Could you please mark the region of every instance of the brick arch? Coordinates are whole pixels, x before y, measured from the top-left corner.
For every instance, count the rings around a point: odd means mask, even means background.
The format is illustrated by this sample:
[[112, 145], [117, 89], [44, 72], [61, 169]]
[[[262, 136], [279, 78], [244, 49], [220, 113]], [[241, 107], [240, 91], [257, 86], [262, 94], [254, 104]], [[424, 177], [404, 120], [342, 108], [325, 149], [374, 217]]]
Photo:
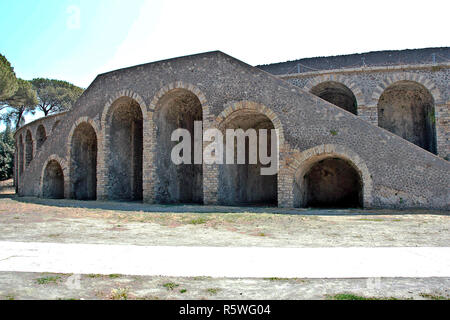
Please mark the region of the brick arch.
[[104, 159], [102, 149], [103, 151], [103, 141], [104, 139], [98, 123], [92, 119], [86, 116], [78, 118], [72, 126], [68, 136], [66, 145], [67, 163], [69, 164], [68, 168], [69, 168], [68, 185], [66, 197], [70, 197], [71, 188], [69, 187], [70, 183], [70, 168], [72, 156], [72, 140], [74, 133], [76, 129], [80, 124], [85, 123], [89, 124], [94, 130], [96, 135], [97, 141], [97, 164], [96, 168], [97, 190], [97, 199], [99, 199], [99, 187], [101, 192], [102, 190], [103, 192], [102, 175], [104, 164]]
[[324, 145], [320, 145], [306, 150], [302, 152], [298, 151], [294, 153], [289, 162], [288, 166], [292, 176], [292, 183], [295, 183], [297, 177], [302, 174], [307, 172], [311, 166], [319, 160], [331, 157], [336, 157], [348, 161], [358, 172], [361, 178], [363, 191], [363, 207], [371, 207], [372, 203], [372, 196], [373, 184], [371, 176], [367, 166], [362, 158], [361, 158], [352, 150], [342, 145], [326, 144]]
[[40, 189], [39, 187], [40, 192], [39, 196], [43, 197], [43, 186], [44, 180], [45, 170], [47, 166], [50, 161], [57, 161], [60, 166], [63, 172], [64, 178], [64, 195], [66, 198], [68, 194], [69, 180], [69, 168], [65, 159], [60, 157], [55, 154], [51, 154], [47, 159], [44, 163], [44, 164], [41, 170], [40, 183]]
[[268, 117], [272, 121], [274, 128], [278, 130], [279, 144], [280, 149], [284, 145], [285, 141], [284, 136], [284, 130], [281, 122], [275, 112], [274, 112], [269, 108], [261, 104], [255, 102], [249, 101], [241, 101], [233, 103], [227, 107], [216, 117], [215, 122], [215, 126], [219, 129], [227, 118], [229, 116], [233, 113], [239, 110], [253, 110], [258, 112]]
[[164, 86], [156, 93], [149, 105], [150, 112], [155, 112], [157, 108], [158, 103], [163, 96], [170, 91], [176, 89], [184, 89], [191, 92], [196, 95], [199, 100], [202, 107], [202, 115], [204, 126], [211, 124], [212, 120], [212, 116], [210, 113], [210, 108], [208, 104], [207, 105], [207, 100], [205, 94], [196, 86], [190, 83], [185, 82], [181, 81], [177, 81]]
[[435, 104], [441, 104], [442, 100], [440, 91], [434, 82], [433, 82], [422, 75], [417, 73], [410, 73], [407, 72], [403, 73], [395, 73], [397, 74], [387, 76], [384, 80], [380, 82], [373, 92], [371, 99], [371, 105], [377, 105], [380, 98], [384, 91], [390, 86], [400, 81], [408, 81], [415, 82], [423, 86], [429, 91], [433, 98]]
[[[25, 139], [24, 143], [25, 149], [25, 168], [27, 168], [29, 164], [30, 164], [34, 157], [36, 148], [35, 143], [35, 139], [33, 138], [33, 134], [31, 128], [28, 128], [25, 132]], [[28, 137], [30, 137], [31, 141], [28, 141]]]
[[309, 80], [303, 89], [309, 92], [316, 86], [322, 83], [326, 82], [330, 82], [330, 81], [339, 83], [347, 87], [354, 95], [356, 99], [358, 107], [362, 105], [366, 105], [366, 102], [364, 98], [364, 95], [360, 87], [354, 82], [350, 80], [346, 77], [341, 75], [328, 74], [330, 75], [323, 75], [317, 76]]
[[117, 100], [123, 97], [128, 97], [136, 101], [140, 106], [144, 121], [148, 120], [147, 108], [145, 103], [141, 96], [135, 93], [131, 90], [121, 90], [112, 95], [108, 100], [103, 109], [101, 119], [101, 125], [103, 132], [107, 124], [107, 120], [113, 110], [111, 108]]

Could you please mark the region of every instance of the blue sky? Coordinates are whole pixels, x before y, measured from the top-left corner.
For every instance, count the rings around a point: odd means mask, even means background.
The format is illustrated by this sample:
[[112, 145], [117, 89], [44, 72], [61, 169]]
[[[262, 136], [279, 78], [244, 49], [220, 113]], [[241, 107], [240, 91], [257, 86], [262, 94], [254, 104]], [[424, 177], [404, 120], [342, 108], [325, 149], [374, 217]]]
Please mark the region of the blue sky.
[[[211, 0], [53, 0], [0, 0], [0, 51], [12, 64], [18, 77], [29, 80], [36, 77], [54, 78], [68, 81], [85, 88], [90, 84], [97, 74], [123, 67], [175, 57], [213, 50], [220, 50], [252, 65], [298, 59], [306, 57], [333, 55], [392, 49], [418, 48], [449, 45], [448, 7], [445, 0], [409, 1], [379, 0], [375, 2], [366, 2], [354, 0], [291, 1], [287, 0], [268, 1], [236, 0], [219, 1]], [[28, 121], [36, 117], [27, 116]]]

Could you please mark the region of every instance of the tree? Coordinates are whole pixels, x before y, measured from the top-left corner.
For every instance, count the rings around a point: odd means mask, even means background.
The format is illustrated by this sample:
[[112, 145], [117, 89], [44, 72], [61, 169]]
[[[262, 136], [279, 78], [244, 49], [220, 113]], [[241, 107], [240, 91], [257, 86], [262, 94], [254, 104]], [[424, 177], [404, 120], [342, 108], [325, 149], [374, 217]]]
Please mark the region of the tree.
[[15, 143], [12, 131], [9, 124], [7, 124], [5, 131], [0, 133], [0, 181], [5, 180], [11, 178], [13, 174], [14, 162], [14, 155]]
[[6, 113], [2, 115], [1, 119], [7, 123], [14, 123], [14, 128], [17, 129], [24, 123], [24, 115], [29, 112], [34, 113], [35, 108], [38, 103], [36, 92], [30, 82], [22, 79], [18, 79], [18, 88], [15, 94], [11, 97], [5, 100], [6, 105], [10, 108]]
[[76, 86], [68, 82], [54, 79], [36, 78], [31, 81], [37, 93], [39, 101], [37, 107], [44, 112], [45, 117], [49, 114], [65, 111], [70, 109], [83, 92], [83, 89]]
[[14, 95], [18, 88], [18, 82], [14, 71], [6, 57], [0, 54], [0, 104], [4, 104], [2, 102], [7, 99]]

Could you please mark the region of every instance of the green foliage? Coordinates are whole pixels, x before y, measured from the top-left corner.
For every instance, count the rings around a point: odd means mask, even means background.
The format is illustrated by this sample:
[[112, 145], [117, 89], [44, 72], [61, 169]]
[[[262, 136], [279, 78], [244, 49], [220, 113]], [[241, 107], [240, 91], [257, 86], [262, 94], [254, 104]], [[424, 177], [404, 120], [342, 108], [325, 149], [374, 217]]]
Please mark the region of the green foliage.
[[13, 68], [9, 62], [6, 57], [0, 54], [0, 101], [4, 101], [14, 95], [18, 88], [17, 79]]
[[330, 130], [331, 135], [335, 136], [336, 135], [338, 134], [338, 131], [336, 130]]
[[18, 79], [18, 88], [15, 94], [11, 97], [5, 100], [5, 102], [8, 108], [8, 111], [2, 115], [1, 120], [7, 123], [13, 122], [15, 129], [19, 128], [24, 122], [24, 115], [29, 112], [34, 113], [35, 107], [38, 102], [36, 92], [30, 82], [22, 79]]
[[31, 81], [37, 93], [39, 101], [38, 108], [43, 111], [46, 116], [49, 114], [65, 111], [70, 109], [81, 95], [83, 93], [83, 89], [76, 86], [68, 82], [54, 79], [36, 78]]
[[5, 180], [11, 178], [13, 174], [14, 160], [14, 154], [15, 144], [13, 134], [11, 129], [9, 125], [7, 125], [6, 130], [0, 133], [0, 181]]

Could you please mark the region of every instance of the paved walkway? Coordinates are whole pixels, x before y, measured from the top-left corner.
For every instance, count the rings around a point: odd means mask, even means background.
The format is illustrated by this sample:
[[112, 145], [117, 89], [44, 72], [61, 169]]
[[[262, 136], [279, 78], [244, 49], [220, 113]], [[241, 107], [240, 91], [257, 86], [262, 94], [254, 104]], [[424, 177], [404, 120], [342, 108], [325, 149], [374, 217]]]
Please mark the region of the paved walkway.
[[405, 247], [379, 248], [271, 248], [249, 247], [185, 247], [117, 245], [8, 242], [0, 242], [0, 271], [69, 273], [78, 274], [106, 274], [179, 276], [183, 277], [200, 276], [243, 278], [251, 277], [310, 278], [355, 278], [378, 277], [450, 277], [450, 247]]

